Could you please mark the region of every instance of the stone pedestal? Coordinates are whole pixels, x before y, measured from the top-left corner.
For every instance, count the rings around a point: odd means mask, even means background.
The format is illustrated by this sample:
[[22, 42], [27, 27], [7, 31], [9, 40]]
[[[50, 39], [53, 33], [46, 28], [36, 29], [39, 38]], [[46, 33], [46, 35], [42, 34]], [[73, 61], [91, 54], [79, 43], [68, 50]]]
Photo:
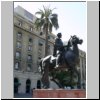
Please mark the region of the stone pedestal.
[[57, 89], [53, 90], [47, 89], [35, 89], [37, 90], [33, 90], [33, 98], [86, 98], [86, 91], [84, 90], [71, 90]]

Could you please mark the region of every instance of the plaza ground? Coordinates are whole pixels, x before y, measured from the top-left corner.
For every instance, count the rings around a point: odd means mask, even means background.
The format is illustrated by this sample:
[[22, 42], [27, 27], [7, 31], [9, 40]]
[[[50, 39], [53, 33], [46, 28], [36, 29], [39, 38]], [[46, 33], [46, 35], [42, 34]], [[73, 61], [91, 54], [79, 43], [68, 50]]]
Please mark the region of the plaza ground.
[[14, 98], [32, 98], [32, 94], [14, 94]]

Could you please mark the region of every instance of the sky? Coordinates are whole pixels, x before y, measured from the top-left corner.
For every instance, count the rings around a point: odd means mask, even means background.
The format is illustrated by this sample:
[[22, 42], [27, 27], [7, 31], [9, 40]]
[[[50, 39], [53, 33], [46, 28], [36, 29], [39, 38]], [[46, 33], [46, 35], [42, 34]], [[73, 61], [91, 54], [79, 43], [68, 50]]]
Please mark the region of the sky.
[[65, 42], [63, 41], [68, 41], [71, 35], [76, 35], [81, 39], [83, 39], [83, 41], [82, 45], [78, 45], [79, 49], [83, 50], [83, 51], [87, 52], [87, 6], [86, 2], [14, 2], [14, 8], [18, 6], [18, 5], [22, 7], [34, 15], [35, 15], [36, 12], [40, 10], [38, 9], [43, 9], [43, 5], [46, 6], [50, 6], [50, 9], [57, 8], [53, 10], [53, 13], [56, 13], [58, 16], [59, 29], [57, 30], [56, 30], [53, 28], [52, 34], [53, 32], [56, 36], [57, 34], [57, 33], [61, 32], [62, 34], [62, 41]]

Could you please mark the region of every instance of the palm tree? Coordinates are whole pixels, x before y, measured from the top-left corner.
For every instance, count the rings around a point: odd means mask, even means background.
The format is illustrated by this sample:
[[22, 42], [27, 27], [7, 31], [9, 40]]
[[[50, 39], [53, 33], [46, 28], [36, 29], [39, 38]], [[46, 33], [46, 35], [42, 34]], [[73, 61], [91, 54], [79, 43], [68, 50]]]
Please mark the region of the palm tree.
[[52, 31], [53, 26], [56, 30], [57, 29], [59, 28], [58, 21], [58, 15], [54, 13], [55, 14], [52, 13], [55, 8], [51, 10], [49, 7], [44, 7], [43, 5], [43, 10], [39, 9], [39, 11], [34, 14], [36, 14], [40, 15], [40, 18], [37, 17], [36, 21], [35, 22], [36, 29], [43, 30], [45, 34], [46, 39], [45, 46], [45, 56], [49, 55], [48, 54], [48, 33], [51, 33]]

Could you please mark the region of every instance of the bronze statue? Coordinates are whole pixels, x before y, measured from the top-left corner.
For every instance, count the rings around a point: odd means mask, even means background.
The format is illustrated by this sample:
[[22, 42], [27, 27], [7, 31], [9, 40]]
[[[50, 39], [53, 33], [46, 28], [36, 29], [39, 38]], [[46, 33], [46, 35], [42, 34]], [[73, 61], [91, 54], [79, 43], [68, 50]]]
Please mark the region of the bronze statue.
[[[63, 70], [67, 69], [70, 70], [71, 73], [70, 78], [71, 76], [70, 81], [70, 82], [72, 81], [72, 77], [74, 73], [76, 73], [78, 77], [78, 81], [77, 84], [79, 89], [80, 87], [80, 75], [78, 71], [77, 70], [76, 66], [79, 62], [79, 53], [78, 44], [82, 44], [83, 40], [78, 38], [75, 34], [73, 37], [72, 35], [70, 39], [69, 39], [67, 48], [67, 50], [65, 45], [62, 55], [63, 53], [63, 62], [61, 66], [60, 64], [57, 68], [56, 65], [56, 61], [57, 57], [54, 57], [51, 55], [50, 55], [46, 57], [41, 59], [40, 65], [42, 74], [42, 78], [43, 88], [49, 88], [49, 72], [51, 72], [57, 70], [61, 70], [65, 69]], [[58, 56], [60, 54], [56, 55]]]

